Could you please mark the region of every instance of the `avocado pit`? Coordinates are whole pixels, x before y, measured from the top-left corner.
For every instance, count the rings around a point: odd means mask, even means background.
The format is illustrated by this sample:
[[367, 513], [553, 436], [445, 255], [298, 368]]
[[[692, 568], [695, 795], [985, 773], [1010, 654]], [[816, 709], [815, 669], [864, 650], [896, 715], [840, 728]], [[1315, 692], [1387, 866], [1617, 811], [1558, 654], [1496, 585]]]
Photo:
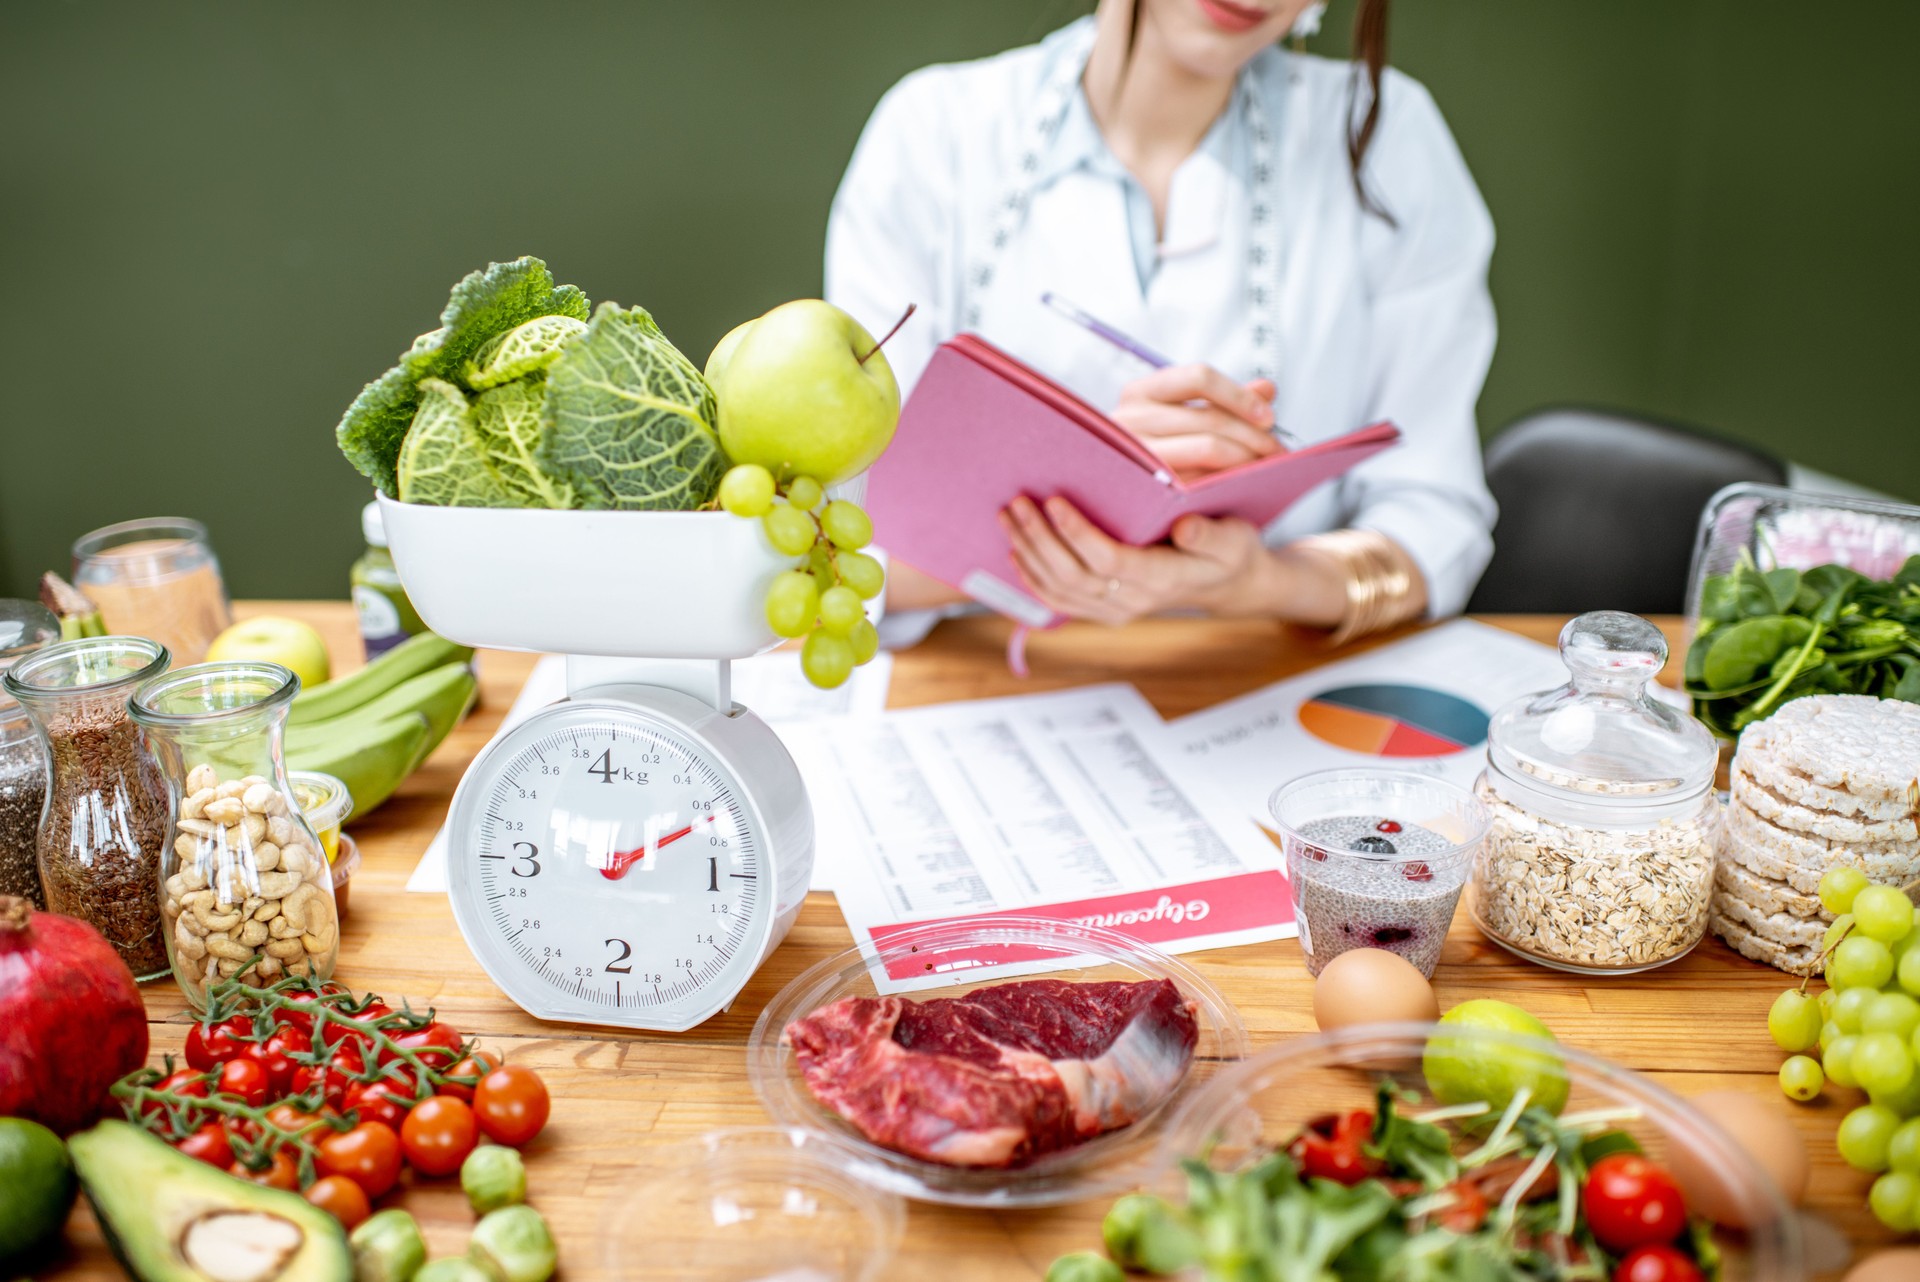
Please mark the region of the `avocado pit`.
[[180, 1254], [192, 1268], [216, 1282], [268, 1282], [277, 1277], [300, 1247], [305, 1236], [301, 1228], [291, 1221], [265, 1212], [217, 1210], [201, 1216], [189, 1223], [180, 1238]]

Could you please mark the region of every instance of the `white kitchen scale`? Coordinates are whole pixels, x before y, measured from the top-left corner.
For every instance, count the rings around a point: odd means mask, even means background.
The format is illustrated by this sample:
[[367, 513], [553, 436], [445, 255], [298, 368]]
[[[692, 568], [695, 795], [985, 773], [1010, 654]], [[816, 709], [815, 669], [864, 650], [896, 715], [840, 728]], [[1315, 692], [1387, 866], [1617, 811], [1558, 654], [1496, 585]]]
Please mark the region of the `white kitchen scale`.
[[380, 499], [390, 549], [410, 598], [428, 627], [465, 645], [567, 653], [567, 699], [542, 709], [495, 739], [472, 764], [457, 789], [448, 820], [448, 892], [462, 935], [490, 977], [519, 1005], [540, 1019], [665, 1031], [688, 1030], [727, 1008], [790, 928], [806, 894], [813, 862], [812, 812], [798, 768], [766, 722], [731, 700], [730, 662], [777, 645], [761, 607], [769, 580], [795, 563], [767, 544], [760, 523], [725, 514], [468, 509], [404, 504]]

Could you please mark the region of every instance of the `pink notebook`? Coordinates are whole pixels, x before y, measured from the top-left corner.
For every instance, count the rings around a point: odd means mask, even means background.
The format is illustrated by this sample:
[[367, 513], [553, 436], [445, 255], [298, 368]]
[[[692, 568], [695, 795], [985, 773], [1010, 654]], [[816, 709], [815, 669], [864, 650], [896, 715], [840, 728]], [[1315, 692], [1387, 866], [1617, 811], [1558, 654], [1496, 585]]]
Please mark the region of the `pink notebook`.
[[1264, 527], [1308, 491], [1399, 441], [1399, 429], [1385, 422], [1188, 482], [1176, 478], [1137, 438], [1065, 389], [971, 333], [941, 344], [906, 405], [894, 441], [872, 470], [866, 504], [881, 548], [1002, 613], [1035, 627], [1056, 621], [1051, 611], [1022, 590], [997, 514], [1015, 497], [1065, 497], [1114, 538], [1138, 546], [1161, 541], [1181, 515], [1237, 516]]

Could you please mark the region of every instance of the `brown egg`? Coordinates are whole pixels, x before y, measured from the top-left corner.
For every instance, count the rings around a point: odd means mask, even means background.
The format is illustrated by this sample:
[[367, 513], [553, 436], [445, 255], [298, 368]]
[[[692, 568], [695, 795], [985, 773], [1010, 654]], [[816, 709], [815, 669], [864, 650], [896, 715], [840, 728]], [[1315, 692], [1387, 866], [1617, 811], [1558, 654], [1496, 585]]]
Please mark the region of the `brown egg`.
[[1395, 1021], [1435, 1021], [1439, 1016], [1438, 1002], [1430, 984], [1417, 967], [1396, 953], [1363, 947], [1338, 954], [1323, 969], [1314, 987], [1314, 1015], [1322, 1031], [1356, 1024]]
[[1920, 1248], [1902, 1247], [1878, 1252], [1856, 1265], [1846, 1274], [1844, 1282], [1913, 1282], [1920, 1277]]
[[[1770, 1099], [1742, 1091], [1720, 1090], [1689, 1097], [1688, 1103], [1732, 1138], [1780, 1190], [1790, 1204], [1798, 1204], [1805, 1192], [1809, 1173], [1809, 1161], [1805, 1144], [1788, 1113], [1793, 1106], [1780, 1094]], [[1676, 1142], [1667, 1153], [1668, 1162], [1692, 1209], [1718, 1223], [1747, 1228], [1745, 1211], [1725, 1181], [1711, 1168], [1698, 1151]]]

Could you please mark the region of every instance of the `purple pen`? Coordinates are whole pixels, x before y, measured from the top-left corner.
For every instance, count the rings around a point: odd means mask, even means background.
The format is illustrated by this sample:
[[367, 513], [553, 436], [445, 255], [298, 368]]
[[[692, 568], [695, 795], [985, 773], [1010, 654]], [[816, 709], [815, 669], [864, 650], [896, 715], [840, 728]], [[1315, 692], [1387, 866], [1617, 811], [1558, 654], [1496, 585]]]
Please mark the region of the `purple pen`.
[[[1168, 368], [1174, 362], [1126, 334], [1104, 323], [1073, 304], [1048, 291], [1041, 294], [1041, 302], [1103, 340], [1155, 368]], [[1293, 434], [1276, 424], [1272, 430], [1281, 441], [1290, 442], [1295, 440]]]

